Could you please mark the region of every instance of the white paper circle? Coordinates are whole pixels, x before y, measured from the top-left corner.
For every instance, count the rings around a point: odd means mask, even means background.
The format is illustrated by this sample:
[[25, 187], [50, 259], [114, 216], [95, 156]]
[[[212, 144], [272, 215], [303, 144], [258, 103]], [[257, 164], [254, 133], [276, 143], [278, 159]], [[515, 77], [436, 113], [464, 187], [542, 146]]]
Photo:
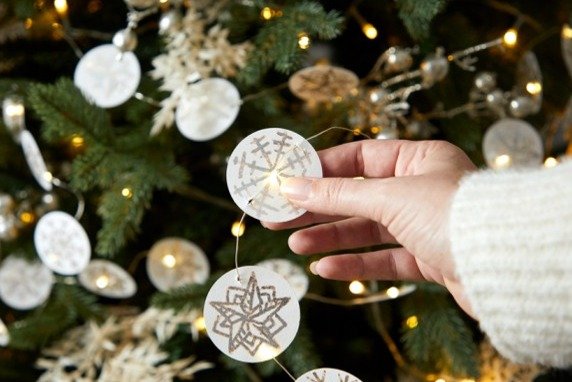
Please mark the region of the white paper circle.
[[111, 44], [106, 44], [94, 48], [87, 52], [80, 60], [74, 72], [74, 83], [84, 94], [88, 100], [92, 101], [96, 105], [103, 108], [109, 108], [117, 106], [125, 102], [135, 94], [141, 78], [141, 70], [137, 57], [131, 52], [122, 52], [115, 46]]
[[47, 191], [51, 191], [53, 187], [51, 180], [51, 175], [48, 171], [42, 155], [36, 142], [32, 134], [27, 130], [23, 130], [20, 135], [20, 140], [25, 157], [26, 160], [32, 174], [40, 186]]
[[155, 287], [161, 291], [165, 291], [188, 284], [203, 284], [208, 278], [210, 274], [210, 268], [207, 256], [200, 247], [190, 241], [178, 238], [165, 238], [155, 243], [148, 253], [146, 265], [148, 276]]
[[257, 266], [260, 266], [270, 270], [278, 274], [288, 282], [294, 291], [298, 300], [301, 300], [307, 292], [309, 285], [309, 279], [304, 269], [291, 261], [284, 259], [269, 259], [258, 263]]
[[285, 197], [280, 193], [279, 186], [282, 179], [295, 176], [322, 177], [322, 170], [319, 158], [313, 147], [301, 136], [294, 132], [280, 128], [268, 128], [257, 131], [243, 139], [236, 147], [229, 158], [226, 174], [227, 185], [234, 202], [247, 214], [257, 219], [270, 222], [285, 222], [300, 216], [306, 211], [295, 206]]
[[37, 223], [34, 234], [34, 241], [36, 249], [41, 259], [47, 267], [57, 273], [64, 275], [74, 275], [78, 274], [85, 269], [89, 262], [91, 254], [91, 248], [88, 236], [79, 222], [70, 215], [61, 211], [52, 211], [43, 216]]
[[240, 283], [237, 279], [237, 270], [233, 269], [225, 274], [215, 282], [206, 297], [204, 308], [204, 316], [207, 333], [215, 345], [226, 355], [241, 362], [254, 363], [266, 361], [277, 356], [287, 348], [296, 336], [300, 320], [300, 308], [294, 292], [286, 280], [277, 274], [265, 268], [253, 266], [239, 267]]
[[232, 124], [236, 118], [240, 109], [240, 95], [236, 87], [230, 82], [221, 78], [208, 78], [189, 86], [188, 90], [185, 97], [181, 98], [177, 107], [175, 117], [177, 126], [182, 135], [191, 140], [196, 141], [205, 141], [210, 140], [224, 133]]
[[297, 379], [296, 378], [296, 382], [362, 382], [361, 380], [350, 374], [344, 371], [336, 369], [330, 368], [319, 368], [307, 372]]
[[110, 261], [97, 259], [91, 261], [83, 271], [79, 274], [78, 279], [81, 285], [93, 293], [102, 296], [112, 298], [128, 298], [133, 296], [137, 290], [137, 286], [131, 275], [118, 265]]
[[491, 125], [484, 136], [483, 143], [483, 153], [488, 166], [492, 168], [521, 167], [526, 167], [537, 166], [542, 163], [544, 152], [542, 139], [536, 129], [525, 121], [518, 119], [504, 118]]
[[39, 262], [29, 262], [19, 257], [11, 256], [4, 260], [0, 268], [0, 299], [7, 305], [15, 309], [22, 310], [32, 309], [42, 304], [48, 299], [55, 281], [52, 273], [46, 266]]

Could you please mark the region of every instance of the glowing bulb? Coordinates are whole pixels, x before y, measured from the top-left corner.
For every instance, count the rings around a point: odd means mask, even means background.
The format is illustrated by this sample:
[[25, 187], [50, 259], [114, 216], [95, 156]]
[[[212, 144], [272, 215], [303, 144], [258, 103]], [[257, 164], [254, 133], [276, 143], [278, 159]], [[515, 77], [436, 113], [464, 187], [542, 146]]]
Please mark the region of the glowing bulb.
[[352, 281], [349, 285], [349, 289], [352, 294], [360, 295], [361, 294], [365, 293], [366, 289], [365, 285], [361, 282], [356, 280], [354, 281]]
[[98, 276], [95, 282], [96, 286], [100, 289], [105, 289], [109, 284], [110, 280], [108, 276], [104, 274], [101, 274], [103, 275]]
[[375, 127], [371, 127], [370, 130], [372, 134], [377, 134], [381, 131], [380, 127], [374, 126]]
[[263, 360], [270, 359], [274, 358], [280, 354], [280, 350], [271, 346], [267, 344], [264, 343], [259, 346], [257, 353], [256, 351], [256, 358]]
[[24, 223], [25, 224], [29, 224], [33, 223], [36, 219], [36, 217], [33, 213], [28, 211], [23, 211], [25, 212], [21, 212], [19, 216], [20, 221]]
[[572, 39], [572, 28], [570, 25], [566, 24], [564, 24], [561, 33], [561, 37], [564, 39]]
[[261, 11], [260, 16], [265, 20], [271, 20], [275, 13], [272, 8], [268, 7], [264, 7]]
[[557, 166], [559, 162], [558, 161], [556, 158], [552, 157], [548, 157], [544, 162], [544, 167], [549, 168]]
[[377, 30], [372, 24], [368, 23], [364, 23], [361, 28], [363, 30], [362, 31], [367, 38], [372, 40], [376, 38], [378, 36], [378, 32]]
[[132, 190], [129, 188], [123, 188], [121, 192], [122, 196], [129, 199], [133, 196]]
[[506, 46], [510, 48], [514, 47], [517, 43], [518, 37], [518, 33], [516, 29], [512, 28], [505, 32], [503, 36], [503, 42]]
[[24, 22], [24, 26], [27, 30], [32, 28], [33, 24], [33, 20], [30, 18], [26, 18]]
[[177, 262], [177, 260], [174, 255], [168, 253], [164, 255], [161, 260], [162, 264], [167, 268], [173, 268], [176, 266]]
[[446, 382], [446, 380], [442, 378], [439, 378], [434, 381], [436, 382]]
[[6, 105], [5, 110], [7, 117], [19, 117], [24, 115], [24, 105], [19, 103], [13, 103], [15, 104], [10, 104]]
[[78, 135], [73, 135], [70, 141], [71, 145], [75, 148], [79, 148], [83, 147], [84, 143], [84, 138]]
[[47, 171], [45, 173], [44, 171], [43, 177], [47, 182], [51, 182], [53, 179], [53, 174], [52, 176], [51, 172]]
[[236, 237], [240, 237], [244, 234], [245, 230], [245, 225], [243, 222], [237, 221], [232, 224], [231, 231], [232, 235]]
[[542, 86], [540, 82], [536, 81], [531, 81], [526, 84], [526, 89], [528, 93], [532, 95], [536, 95], [540, 94], [542, 90]]
[[203, 316], [201, 316], [199, 317], [193, 321], [193, 324], [195, 328], [199, 331], [203, 331], [206, 329], [206, 325], [205, 320]]
[[61, 15], [66, 15], [68, 11], [68, 5], [66, 0], [54, 0], [54, 6], [57, 12]]
[[387, 289], [386, 293], [389, 297], [393, 299], [399, 297], [399, 295], [400, 293], [398, 288], [396, 287], [391, 287]]
[[495, 169], [496, 168], [505, 168], [510, 166], [512, 161], [512, 160], [510, 156], [510, 155], [504, 154], [497, 156], [494, 160]]
[[414, 315], [409, 317], [406, 320], [406, 325], [409, 329], [413, 329], [418, 326], [418, 320], [417, 316]]
[[354, 128], [353, 130], [353, 134], [356, 136], [360, 135], [361, 133], [361, 129], [359, 128]]
[[311, 40], [308, 34], [304, 32], [298, 34], [298, 44], [299, 48], [305, 50], [309, 48], [311, 43]]

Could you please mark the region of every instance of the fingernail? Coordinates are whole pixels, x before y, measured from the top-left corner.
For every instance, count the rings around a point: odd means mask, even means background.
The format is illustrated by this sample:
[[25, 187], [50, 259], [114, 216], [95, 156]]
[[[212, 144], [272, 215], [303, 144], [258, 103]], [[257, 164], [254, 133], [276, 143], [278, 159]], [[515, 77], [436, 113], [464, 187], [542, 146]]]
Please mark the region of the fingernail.
[[310, 264], [309, 268], [311, 273], [315, 275], [318, 275], [317, 270], [317, 265], [319, 261], [314, 261]]
[[289, 199], [298, 200], [302, 201], [308, 199], [311, 189], [312, 180], [303, 178], [287, 178], [282, 181], [280, 188], [280, 192]]

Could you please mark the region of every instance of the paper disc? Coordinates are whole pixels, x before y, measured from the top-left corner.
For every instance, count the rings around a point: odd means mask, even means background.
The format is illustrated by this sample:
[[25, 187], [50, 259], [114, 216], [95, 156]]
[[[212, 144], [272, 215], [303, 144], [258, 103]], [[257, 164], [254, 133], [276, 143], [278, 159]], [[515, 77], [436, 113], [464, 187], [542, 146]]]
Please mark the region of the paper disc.
[[128, 298], [133, 296], [137, 290], [137, 286], [131, 275], [118, 265], [110, 261], [97, 259], [91, 261], [83, 271], [79, 274], [78, 279], [81, 285], [88, 290], [95, 294], [111, 298]]
[[257, 266], [260, 266], [270, 270], [282, 276], [290, 285], [293, 289], [298, 300], [301, 300], [307, 292], [309, 285], [309, 279], [304, 269], [291, 261], [284, 259], [270, 259], [258, 263]]
[[295, 381], [298, 382], [362, 382], [358, 378], [344, 371], [336, 369], [330, 368], [318, 368], [310, 371], [304, 374]]
[[19, 257], [11, 256], [4, 260], [0, 268], [0, 299], [7, 305], [15, 309], [24, 310], [32, 309], [37, 307], [44, 303], [48, 298], [51, 292], [55, 280], [51, 271], [40, 262], [29, 262]]
[[20, 135], [20, 141], [24, 152], [25, 158], [32, 174], [40, 186], [47, 191], [51, 191], [53, 187], [51, 180], [51, 175], [48, 171], [42, 155], [36, 142], [32, 134], [27, 130], [23, 130]]

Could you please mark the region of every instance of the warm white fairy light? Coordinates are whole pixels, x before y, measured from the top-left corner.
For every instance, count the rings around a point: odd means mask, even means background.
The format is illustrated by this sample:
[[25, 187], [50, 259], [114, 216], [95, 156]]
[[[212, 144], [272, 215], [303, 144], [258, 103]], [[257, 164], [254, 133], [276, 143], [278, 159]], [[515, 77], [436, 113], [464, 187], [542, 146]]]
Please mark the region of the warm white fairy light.
[[564, 39], [572, 39], [572, 28], [570, 25], [566, 24], [564, 24], [561, 33], [561, 37]]
[[173, 254], [167, 253], [162, 257], [161, 262], [166, 268], [173, 268], [175, 267], [177, 263], [177, 259], [176, 258]]
[[232, 225], [231, 230], [232, 235], [235, 237], [240, 237], [244, 234], [245, 230], [245, 225], [243, 222], [239, 221], [235, 221]]
[[304, 32], [302, 32], [298, 34], [298, 44], [299, 48], [305, 50], [309, 48], [311, 44], [311, 40], [308, 34]]
[[66, 0], [54, 0], [54, 7], [58, 13], [58, 14], [62, 15], [66, 15], [68, 11], [68, 5]]
[[556, 158], [552, 157], [549, 157], [545, 159], [544, 163], [544, 167], [549, 168], [551, 168], [557, 166], [559, 162], [558, 161]]
[[133, 193], [131, 189], [126, 187], [124, 188], [123, 188], [121, 192], [122, 196], [128, 199], [130, 199], [133, 195]]
[[265, 360], [274, 358], [279, 355], [281, 352], [280, 348], [275, 348], [267, 344], [263, 343], [262, 343], [258, 349], [256, 353], [256, 358], [263, 359]]
[[349, 284], [349, 290], [352, 294], [359, 295], [363, 294], [366, 292], [366, 288], [364, 284], [362, 282], [355, 280]]
[[526, 84], [526, 89], [529, 94], [533, 95], [537, 95], [541, 93], [542, 89], [542, 85], [540, 82], [536, 81], [531, 81]]
[[199, 317], [193, 321], [193, 326], [199, 331], [203, 331], [206, 329], [206, 325], [205, 320], [203, 316], [201, 316]]
[[95, 281], [95, 285], [100, 289], [104, 289], [109, 285], [110, 281], [109, 277], [105, 274], [101, 274], [103, 275], [98, 276]]
[[370, 23], [365, 22], [367, 23], [362, 24], [361, 27], [362, 31], [367, 38], [372, 40], [376, 38], [378, 36], [378, 32], [376, 28]]
[[24, 113], [25, 109], [23, 104], [19, 103], [12, 103], [6, 105], [5, 110], [6, 116], [11, 118], [24, 116]]
[[516, 46], [518, 39], [518, 31], [514, 28], [509, 28], [511, 29], [507, 30], [503, 36], [503, 41], [504, 45], [510, 48]]
[[510, 166], [512, 162], [512, 158], [507, 154], [503, 154], [498, 156], [494, 159], [494, 167], [497, 168], [505, 168]]
[[417, 327], [419, 322], [418, 321], [418, 317], [414, 315], [413, 315], [409, 317], [408, 317], [405, 322], [406, 326], [410, 329], [413, 329]]
[[386, 294], [391, 298], [395, 298], [399, 297], [400, 293], [399, 288], [395, 287], [391, 287], [387, 289]]

